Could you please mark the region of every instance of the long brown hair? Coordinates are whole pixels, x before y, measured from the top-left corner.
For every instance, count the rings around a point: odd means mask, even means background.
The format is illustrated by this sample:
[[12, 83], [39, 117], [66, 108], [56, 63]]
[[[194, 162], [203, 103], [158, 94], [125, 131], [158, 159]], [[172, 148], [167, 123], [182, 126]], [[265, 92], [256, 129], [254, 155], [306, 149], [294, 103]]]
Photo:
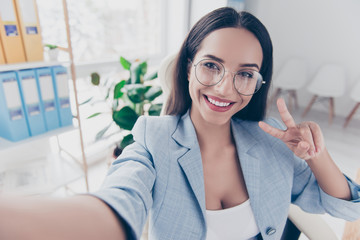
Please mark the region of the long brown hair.
[[203, 40], [211, 33], [216, 30], [230, 27], [246, 29], [255, 35], [259, 41], [262, 48], [263, 56], [260, 72], [266, 82], [252, 98], [248, 105], [233, 116], [241, 119], [248, 120], [257, 121], [261, 120], [265, 117], [267, 97], [272, 75], [273, 61], [273, 49], [270, 37], [264, 25], [253, 15], [245, 11], [239, 12], [232, 8], [224, 7], [215, 10], [202, 17], [192, 28], [185, 39], [177, 56], [171, 92], [167, 101], [165, 112], [169, 115], [183, 115], [191, 106], [192, 101], [189, 94], [189, 84], [188, 80], [189, 62], [192, 61], [198, 51]]

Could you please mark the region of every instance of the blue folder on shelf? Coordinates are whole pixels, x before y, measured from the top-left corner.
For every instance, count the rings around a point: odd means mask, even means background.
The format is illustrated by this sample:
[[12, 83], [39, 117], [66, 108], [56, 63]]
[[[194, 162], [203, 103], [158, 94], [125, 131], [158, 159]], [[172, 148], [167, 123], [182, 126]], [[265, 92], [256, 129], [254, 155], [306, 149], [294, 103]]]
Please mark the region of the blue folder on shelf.
[[0, 136], [6, 139], [13, 141], [18, 141], [29, 137], [30, 135], [26, 119], [24, 107], [23, 107], [20, 93], [19, 89], [18, 80], [15, 72], [11, 71], [12, 72], [0, 72]]
[[34, 136], [46, 132], [44, 117], [40, 107], [40, 101], [38, 89], [36, 79], [35, 71], [31, 69], [27, 70], [22, 70], [17, 72], [19, 81], [20, 91], [23, 96], [23, 103], [25, 110], [25, 114], [26, 114], [30, 131], [30, 136]]
[[56, 91], [55, 90], [56, 103], [58, 107], [58, 109], [60, 120], [60, 124], [61, 126], [65, 126], [72, 125], [72, 118], [73, 118], [71, 110], [69, 94], [69, 78], [66, 67], [60, 66], [53, 66], [52, 69], [54, 84]]
[[55, 89], [52, 75], [51, 68], [45, 67], [47, 68], [40, 68], [35, 70], [38, 83], [38, 89], [40, 97], [40, 108], [44, 115], [46, 129], [49, 131], [60, 127], [59, 114], [56, 105]]

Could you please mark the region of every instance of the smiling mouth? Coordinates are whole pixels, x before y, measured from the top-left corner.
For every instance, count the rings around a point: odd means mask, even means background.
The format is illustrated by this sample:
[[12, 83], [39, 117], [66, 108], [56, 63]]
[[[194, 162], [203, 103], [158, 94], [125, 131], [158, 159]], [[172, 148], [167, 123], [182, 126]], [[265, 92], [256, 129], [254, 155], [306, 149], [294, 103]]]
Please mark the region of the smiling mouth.
[[210, 103], [215, 106], [220, 107], [227, 107], [235, 103], [231, 102], [223, 102], [215, 100], [208, 96], [204, 95], [205, 97], [208, 101]]

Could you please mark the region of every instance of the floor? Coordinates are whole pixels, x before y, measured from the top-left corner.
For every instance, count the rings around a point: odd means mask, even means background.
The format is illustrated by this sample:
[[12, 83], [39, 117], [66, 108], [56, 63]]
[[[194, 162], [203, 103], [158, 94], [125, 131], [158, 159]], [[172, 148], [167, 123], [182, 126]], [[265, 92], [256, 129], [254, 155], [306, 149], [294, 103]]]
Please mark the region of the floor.
[[[304, 109], [300, 108], [292, 111], [293, 116], [296, 122], [307, 121], [309, 120], [317, 122], [320, 126], [323, 132], [327, 148], [334, 160], [342, 171], [344, 173], [355, 180], [357, 171], [360, 167], [359, 157], [360, 155], [360, 149], [358, 146], [360, 142], [360, 115], [355, 115], [353, 120], [350, 123], [347, 128], [343, 128], [345, 118], [340, 116], [336, 116], [331, 125], [328, 122], [328, 115], [324, 107], [324, 112], [312, 110], [308, 114], [304, 119], [301, 115]], [[110, 159], [109, 158], [93, 164], [89, 168], [89, 183], [90, 191], [96, 191], [101, 185], [106, 173]], [[322, 215], [323, 218], [333, 230], [339, 239], [341, 239], [344, 231], [345, 221], [340, 219], [337, 219], [328, 215]], [[74, 192], [84, 191], [85, 187], [83, 179], [73, 182], [69, 187], [76, 190]], [[268, 115], [273, 116], [280, 120], [279, 115], [275, 106], [271, 106]], [[66, 194], [63, 190], [59, 190], [54, 195], [73, 194], [67, 190]], [[306, 236], [302, 235], [300, 239], [303, 240], [308, 239]]]

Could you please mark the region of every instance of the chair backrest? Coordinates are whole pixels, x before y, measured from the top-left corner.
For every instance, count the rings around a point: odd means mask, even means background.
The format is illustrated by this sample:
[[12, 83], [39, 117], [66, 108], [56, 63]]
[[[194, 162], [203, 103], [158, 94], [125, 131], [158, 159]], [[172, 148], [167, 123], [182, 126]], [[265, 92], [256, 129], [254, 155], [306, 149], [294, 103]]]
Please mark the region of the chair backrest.
[[161, 62], [160, 67], [158, 72], [158, 76], [162, 90], [163, 90], [163, 97], [164, 101], [161, 113], [161, 115], [164, 115], [164, 112], [166, 108], [166, 103], [168, 98], [171, 91], [173, 79], [174, 78], [175, 62], [177, 55], [178, 54], [173, 54], [168, 56]]
[[284, 90], [296, 90], [300, 89], [305, 85], [308, 80], [308, 69], [305, 60], [299, 57], [293, 57], [286, 61], [285, 63], [281, 69], [279, 73], [274, 79], [274, 86], [275, 86]]
[[350, 96], [354, 101], [359, 102], [360, 102], [360, 76], [359, 79], [357, 83], [355, 84], [350, 93]]
[[308, 87], [308, 91], [316, 95], [324, 97], [339, 97], [343, 95], [345, 91], [346, 75], [346, 71], [342, 66], [335, 64], [328, 64], [321, 67]]

